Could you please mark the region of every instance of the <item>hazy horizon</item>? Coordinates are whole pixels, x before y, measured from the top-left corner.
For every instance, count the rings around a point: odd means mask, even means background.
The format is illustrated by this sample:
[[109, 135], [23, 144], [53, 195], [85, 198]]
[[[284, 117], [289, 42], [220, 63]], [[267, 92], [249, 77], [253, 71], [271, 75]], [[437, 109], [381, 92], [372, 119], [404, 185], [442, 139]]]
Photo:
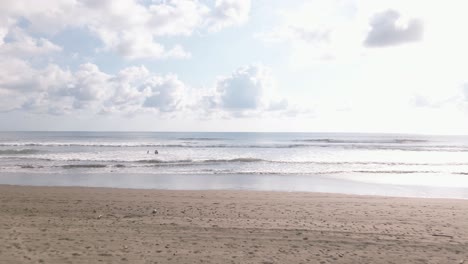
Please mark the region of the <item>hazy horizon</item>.
[[180, 130], [178, 131], [162, 130], [98, 130], [0, 130], [0, 133], [29, 132], [47, 133], [49, 132], [53, 133], [57, 132], [58, 133], [64, 132], [70, 133], [74, 132], [81, 133], [198, 133], [214, 133], [212, 134], [221, 133], [262, 133], [269, 134], [267, 133], [276, 134], [305, 134], [328, 135], [397, 135], [424, 136], [446, 136], [463, 137], [468, 136], [468, 134], [437, 134], [423, 133], [419, 133], [391, 132], [361, 132], [357, 131], [353, 132], [339, 131], [246, 131], [221, 131], [223, 130], [215, 131], [206, 131], [198, 130], [200, 131]]

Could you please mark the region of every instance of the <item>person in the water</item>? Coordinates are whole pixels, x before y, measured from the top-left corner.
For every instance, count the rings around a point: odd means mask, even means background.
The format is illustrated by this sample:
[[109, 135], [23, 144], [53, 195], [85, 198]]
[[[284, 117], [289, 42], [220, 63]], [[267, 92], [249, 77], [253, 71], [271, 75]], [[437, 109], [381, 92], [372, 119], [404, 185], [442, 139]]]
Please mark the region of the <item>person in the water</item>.
[[154, 153], [157, 154], [158, 154], [158, 151], [156, 149]]

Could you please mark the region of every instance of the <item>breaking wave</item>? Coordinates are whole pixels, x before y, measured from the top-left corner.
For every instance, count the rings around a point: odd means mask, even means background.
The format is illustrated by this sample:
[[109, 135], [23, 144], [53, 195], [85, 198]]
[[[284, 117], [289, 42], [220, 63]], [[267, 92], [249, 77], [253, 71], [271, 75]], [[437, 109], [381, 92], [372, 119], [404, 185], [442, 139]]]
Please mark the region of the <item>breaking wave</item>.
[[257, 158], [236, 158], [232, 159], [215, 159], [205, 160], [202, 162], [209, 163], [216, 163], [220, 162], [220, 163], [239, 162], [243, 162], [247, 163], [256, 162], [272, 162], [274, 161], [269, 161]]
[[19, 160], [33, 162], [51, 162], [80, 163], [101, 163], [117, 167], [132, 166], [132, 164], [138, 166], [138, 164], [147, 165], [170, 165], [174, 166], [179, 165], [221, 164], [222, 163], [256, 163], [287, 164], [310, 165], [325, 165], [330, 166], [351, 165], [361, 165], [398, 166], [468, 166], [468, 162], [414, 162], [380, 161], [368, 161], [350, 160], [338, 161], [316, 160], [282, 160], [266, 159], [251, 157], [242, 157], [218, 159], [186, 159], [174, 160], [152, 159], [143, 159], [139, 160], [127, 159], [118, 159], [82, 158], [72, 158], [68, 159], [60, 158], [38, 158], [35, 156], [28, 157], [19, 157]]
[[256, 158], [234, 158], [232, 159], [216, 159], [200, 160], [194, 161], [189, 159], [185, 160], [179, 160], [167, 161], [155, 159], [147, 160], [139, 160], [135, 162], [139, 163], [158, 164], [176, 164], [181, 163], [185, 164], [190, 163], [196, 164], [197, 163], [224, 163], [235, 162], [239, 163], [243, 162], [247, 163], [254, 162], [274, 162]]
[[0, 155], [19, 155], [32, 154], [36, 154], [41, 152], [40, 150], [32, 149], [6, 149], [4, 150], [0, 150]]
[[323, 143], [348, 144], [398, 144], [417, 143], [424, 143], [428, 142], [427, 140], [417, 139], [397, 139], [369, 140], [355, 140], [351, 139], [347, 140], [335, 139], [323, 138], [325, 139], [306, 139], [296, 140], [294, 141], [301, 142], [312, 142]]
[[135, 148], [139, 147], [152, 148], [286, 148], [307, 147], [312, 145], [306, 144], [262, 144], [254, 145], [232, 144], [210, 144], [204, 145], [182, 144], [167, 144], [145, 143], [126, 144], [116, 143], [98, 143], [100, 144], [92, 143], [0, 143], [0, 146], [7, 147], [74, 147], [98, 147], [121, 148]]
[[68, 164], [66, 165], [62, 165], [61, 167], [66, 169], [81, 168], [104, 168], [108, 166], [104, 164]]
[[178, 163], [189, 163], [193, 161], [191, 160], [181, 160], [167, 161], [155, 159], [151, 159], [149, 160], [139, 160], [135, 161], [138, 163], [153, 164], [165, 164], [169, 163], [173, 164]]

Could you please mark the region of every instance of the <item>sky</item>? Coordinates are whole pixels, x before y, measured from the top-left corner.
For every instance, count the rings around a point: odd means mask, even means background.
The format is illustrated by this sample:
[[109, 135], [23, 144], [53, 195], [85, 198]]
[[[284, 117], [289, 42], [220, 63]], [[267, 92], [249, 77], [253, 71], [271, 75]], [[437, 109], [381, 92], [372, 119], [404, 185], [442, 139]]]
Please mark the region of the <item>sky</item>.
[[468, 134], [468, 35], [465, 28], [468, 22], [466, 1], [340, 0], [183, 0], [1, 0], [0, 5], [0, 130], [131, 131], [248, 131], [373, 132], [439, 134]]

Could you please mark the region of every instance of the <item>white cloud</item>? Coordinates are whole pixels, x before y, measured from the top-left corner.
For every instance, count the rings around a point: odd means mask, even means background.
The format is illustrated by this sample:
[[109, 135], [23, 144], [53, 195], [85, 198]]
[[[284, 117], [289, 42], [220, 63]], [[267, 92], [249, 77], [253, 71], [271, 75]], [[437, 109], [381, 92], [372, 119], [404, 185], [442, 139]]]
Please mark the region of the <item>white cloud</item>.
[[[197, 0], [179, 0], [153, 1], [147, 4], [134, 0], [122, 0], [116, 1], [104, 0], [100, 1], [88, 0], [50, 0], [44, 1], [6, 0], [0, 2], [0, 38], [5, 35], [5, 29], [26, 20], [26, 30], [40, 34], [53, 35], [68, 28], [85, 28], [102, 42], [104, 50], [116, 52], [127, 59], [149, 58], [154, 59], [177, 58], [187, 58], [191, 55], [180, 45], [166, 47], [157, 39], [166, 36], [190, 36], [194, 31], [208, 29], [213, 32], [229, 26], [239, 25], [247, 21], [250, 8], [250, 0], [217, 0], [213, 9]], [[58, 48], [44, 38], [41, 38], [28, 46]]]
[[0, 73], [5, 75], [0, 77], [0, 93], [5, 104], [0, 108], [2, 112], [15, 110], [36, 113], [43, 113], [56, 115], [71, 114], [82, 112], [106, 114], [129, 115], [140, 113], [152, 113], [161, 116], [180, 115], [190, 114], [191, 118], [240, 117], [249, 117], [269, 115], [295, 115], [305, 112], [277, 94], [275, 82], [270, 69], [261, 65], [253, 65], [241, 67], [228, 76], [218, 77], [213, 87], [209, 90], [197, 89], [191, 87], [182, 81], [174, 74], [160, 75], [151, 73], [143, 66], [126, 68], [115, 74], [108, 74], [101, 71], [96, 64], [87, 63], [80, 65], [76, 71], [65, 70], [53, 63], [42, 69], [36, 69], [26, 62], [21, 60], [17, 60], [6, 64], [0, 62]]
[[61, 68], [56, 65], [49, 65], [42, 69], [35, 69], [27, 61], [11, 58], [8, 60], [0, 61], [0, 90], [7, 90], [13, 93], [31, 93], [54, 89], [56, 88], [56, 85], [61, 85], [70, 79], [70, 73], [61, 69]]
[[100, 112], [104, 114], [121, 113], [131, 114], [139, 110], [144, 100], [144, 97], [138, 87], [140, 87], [143, 81], [147, 79], [152, 74], [143, 66], [138, 66], [140, 67], [133, 66], [124, 69], [110, 79], [109, 82], [111, 87], [109, 96], [102, 104], [102, 108]]
[[55, 64], [50, 64], [42, 69], [36, 69], [26, 62], [21, 60], [14, 60], [7, 63], [0, 62], [0, 92], [3, 104], [0, 111], [23, 110], [29, 112], [56, 114], [69, 114], [78, 111], [87, 111], [93, 113], [113, 113], [127, 115], [139, 112], [170, 113], [184, 110], [188, 87], [174, 75], [160, 75], [152, 74], [143, 66], [125, 68], [115, 75], [103, 73], [96, 65], [89, 63], [83, 64], [75, 71], [64, 70]]
[[235, 72], [228, 76], [218, 78], [213, 90], [206, 95], [202, 96], [201, 103], [205, 109], [216, 109], [222, 111], [229, 116], [244, 117], [253, 116], [257, 116], [270, 111], [275, 111], [279, 112], [288, 110], [289, 104], [287, 100], [278, 96], [276, 89], [276, 85], [270, 69], [261, 65], [251, 65], [238, 68]]
[[153, 59], [176, 58], [181, 59], [190, 58], [191, 54], [184, 50], [183, 46], [177, 45], [168, 51], [163, 45], [153, 41], [153, 40], [150, 36], [146, 36], [142, 33], [143, 34], [129, 35], [124, 37], [116, 47], [116, 51], [123, 57], [129, 59], [141, 59], [146, 58]]
[[422, 41], [423, 32], [426, 36], [426, 21], [435, 16], [429, 11], [422, 12], [420, 6], [423, 5], [429, 8], [437, 8], [424, 2], [416, 3], [405, 1], [397, 1], [377, 0], [367, 1], [345, 0], [319, 0], [315, 1], [305, 1], [300, 4], [278, 12], [278, 24], [270, 30], [257, 35], [265, 41], [283, 42], [290, 45], [291, 55], [291, 68], [305, 68], [317, 62], [335, 60], [355, 60], [370, 53], [366, 47], [381, 47], [413, 42]]
[[241, 25], [248, 20], [251, 4], [251, 0], [216, 0], [215, 7], [206, 21], [206, 23], [210, 31], [218, 31], [223, 28], [235, 25]]
[[135, 1], [126, 0], [122, 1], [106, 1], [105, 3], [97, 4], [93, 1], [88, 1], [84, 2], [82, 7], [76, 11], [78, 16], [88, 17], [79, 24], [86, 27], [102, 41], [105, 49], [115, 51], [120, 55], [128, 59], [151, 58], [156, 59], [172, 57], [177, 58], [186, 58], [190, 55], [180, 46], [168, 49], [158, 42], [156, 38], [162, 36], [190, 35], [202, 22], [203, 16], [210, 10], [205, 6], [197, 1], [175, 0], [153, 3], [148, 6], [145, 6]]
[[462, 91], [465, 101], [467, 101], [468, 103], [468, 83], [465, 83], [462, 87]]
[[0, 60], [0, 89], [7, 90], [32, 90], [36, 88], [33, 84], [35, 83], [34, 78], [37, 74], [36, 70], [35, 70], [25, 61], [19, 59], [11, 58], [7, 60]]
[[44, 38], [34, 38], [30, 36], [20, 28], [16, 27], [12, 27], [2, 31], [3, 33], [0, 32], [0, 55], [4, 56], [13, 57], [24, 57], [29, 58], [31, 57], [45, 55], [54, 52], [58, 52], [62, 50], [62, 48], [54, 44], [48, 40]]
[[176, 58], [187, 59], [192, 57], [190, 56], [192, 56], [190, 52], [186, 51], [185, 50], [182, 46], [178, 45], [176, 45], [170, 49], [166, 54], [167, 54], [166, 57], [171, 58]]
[[239, 69], [230, 76], [219, 80], [216, 85], [217, 98], [219, 106], [223, 108], [232, 110], [245, 109], [255, 109], [260, 107], [263, 94], [268, 85], [270, 85], [269, 75], [264, 68], [256, 66], [247, 66]]
[[410, 101], [411, 104], [417, 107], [434, 107], [434, 103], [430, 102], [429, 99], [423, 96], [419, 95], [416, 95], [412, 97]]
[[109, 82], [110, 76], [100, 71], [96, 65], [89, 63], [85, 63], [87, 64], [80, 65], [78, 71], [74, 73], [73, 78], [71, 82], [67, 84], [63, 91], [63, 95], [72, 97], [74, 100], [74, 108], [83, 108], [90, 107], [90, 104], [94, 103], [99, 104], [102, 99], [109, 93]]
[[9, 59], [9, 61], [0, 61], [0, 91], [2, 94], [2, 101], [7, 102], [0, 108], [1, 112], [21, 109], [36, 112], [48, 112], [48, 109], [52, 109], [52, 105], [57, 106], [61, 104], [61, 100], [53, 100], [56, 93], [59, 94], [62, 89], [72, 80], [72, 76], [70, 72], [62, 69], [56, 65], [51, 64], [42, 69], [34, 69], [28, 62], [18, 59]]
[[418, 19], [411, 19], [407, 21], [401, 20], [401, 14], [394, 10], [386, 10], [386, 11], [378, 13], [374, 16], [370, 22], [371, 28], [364, 42], [367, 47], [382, 47], [402, 44], [406, 43], [415, 42], [422, 40], [424, 30], [424, 26], [422, 21]]
[[161, 36], [166, 35], [191, 35], [193, 31], [203, 23], [205, 17], [209, 14], [210, 10], [207, 6], [202, 4], [198, 1], [184, 0], [171, 0], [169, 1], [162, 1], [157, 4], [153, 4], [149, 6], [149, 11], [150, 17], [148, 23], [149, 27], [153, 28], [155, 35]]
[[444, 107], [448, 105], [460, 103], [459, 102], [463, 100], [460, 96], [456, 95], [452, 95], [451, 97], [443, 98], [435, 98], [428, 96], [424, 96], [417, 94], [419, 95], [414, 95], [410, 100], [411, 105], [412, 105], [419, 108], [440, 108]]
[[365, 29], [365, 25], [356, 20], [357, 4], [352, 0], [320, 0], [316, 1], [306, 1], [298, 6], [292, 7], [278, 12], [278, 18], [279, 24], [275, 26], [270, 30], [259, 34], [258, 36], [265, 41], [284, 42], [289, 44], [291, 48], [291, 66], [295, 68], [304, 65], [308, 65], [312, 62], [317, 61], [327, 61], [342, 56], [356, 55], [356, 50], [359, 50], [362, 35]]
[[282, 99], [275, 101], [271, 101], [268, 106], [267, 110], [270, 111], [280, 111], [288, 108], [289, 104], [288, 100], [287, 100], [283, 98], [284, 99]]
[[160, 112], [173, 112], [177, 110], [180, 110], [183, 98], [185, 94], [185, 84], [178, 80], [177, 76], [173, 75], [169, 75], [161, 77], [157, 76], [153, 77], [145, 82], [142, 87], [144, 93], [147, 95], [142, 106], [148, 108], [156, 109]]

